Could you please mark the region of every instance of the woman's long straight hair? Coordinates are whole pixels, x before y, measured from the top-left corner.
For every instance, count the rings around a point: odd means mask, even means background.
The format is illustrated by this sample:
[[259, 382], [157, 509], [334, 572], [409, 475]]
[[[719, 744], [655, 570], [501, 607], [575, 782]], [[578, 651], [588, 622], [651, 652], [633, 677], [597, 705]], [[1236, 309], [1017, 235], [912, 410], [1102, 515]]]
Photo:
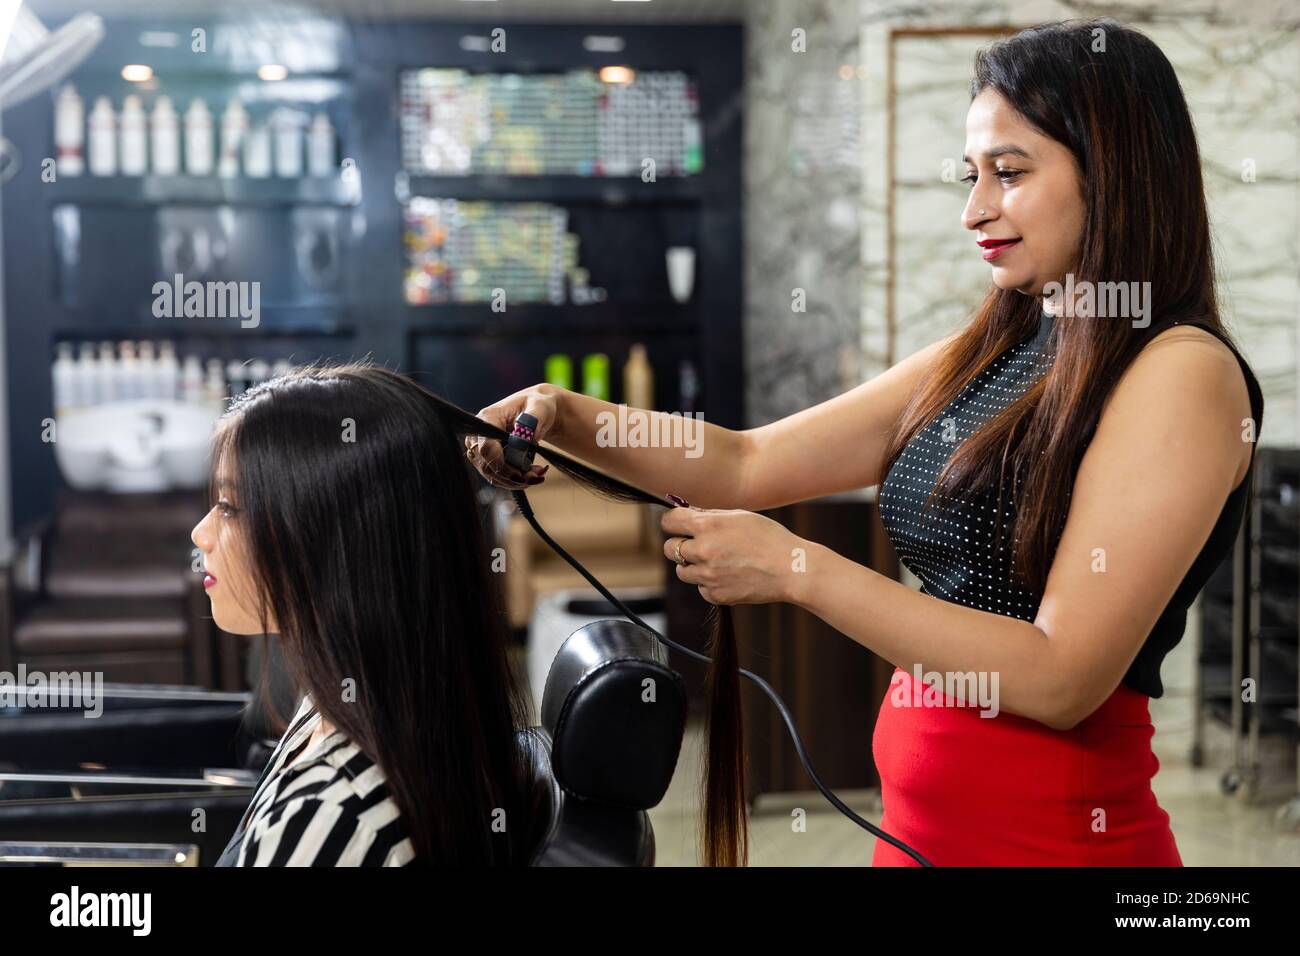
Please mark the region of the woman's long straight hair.
[[[706, 718], [706, 748], [702, 786], [700, 840], [702, 861], [709, 866], [745, 866], [748, 859], [748, 834], [745, 749], [738, 652], [731, 609], [724, 605], [713, 605], [709, 611], [707, 651], [711, 659], [706, 680], [708, 707]], [[668, 501], [603, 473], [552, 448], [531, 445], [548, 462], [596, 494], [612, 500], [665, 506]], [[460, 432], [505, 441], [509, 434], [433, 395], [451, 425]]]
[[[1196, 320], [1231, 338], [1219, 321], [1210, 234], [1199, 152], [1191, 117], [1173, 66], [1151, 39], [1109, 18], [1065, 21], [1027, 29], [978, 52], [970, 96], [994, 89], [1039, 131], [1069, 148], [1078, 165], [1084, 215], [1075, 287], [1149, 289], [1149, 326], [1136, 327], [1124, 317], [1055, 321], [1048, 349], [1056, 353], [1052, 367], [1018, 399], [956, 447], [929, 497], [998, 489], [997, 537], [1004, 537], [1002, 501], [1009, 477], [1017, 505], [1009, 576], [1041, 592], [1065, 522], [1074, 477], [1111, 390], [1144, 345], [1169, 326]], [[887, 474], [907, 443], [998, 356], [1037, 328], [1042, 305], [1037, 297], [992, 287], [968, 327], [953, 342], [904, 410], [891, 436], [880, 474]]]
[[[250, 389], [236, 399], [219, 423], [214, 442], [211, 495], [214, 504], [222, 479], [232, 481], [246, 555], [259, 589], [253, 599], [268, 633], [274, 619], [290, 676], [324, 716], [381, 766], [420, 862], [433, 865], [525, 865], [538, 837], [544, 794], [533, 785], [515, 733], [527, 725], [527, 698], [507, 659], [508, 629], [477, 503], [474, 471], [464, 456], [463, 436], [476, 435], [504, 442], [508, 434], [398, 373], [363, 361], [339, 365], [303, 367]], [[709, 865], [742, 865], [747, 859], [746, 800], [737, 654], [729, 607], [714, 614], [702, 848]], [[666, 500], [612, 478], [551, 448], [534, 445], [545, 460], [595, 493], [612, 500], [667, 505]]]

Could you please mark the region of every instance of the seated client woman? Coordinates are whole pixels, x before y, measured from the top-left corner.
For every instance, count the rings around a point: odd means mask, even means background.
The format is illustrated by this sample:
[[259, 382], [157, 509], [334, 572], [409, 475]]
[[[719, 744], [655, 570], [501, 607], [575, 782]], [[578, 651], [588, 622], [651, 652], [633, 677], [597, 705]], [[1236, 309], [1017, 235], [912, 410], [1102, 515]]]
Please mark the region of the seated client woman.
[[280, 641], [289, 675], [303, 697], [218, 865], [277, 866], [525, 865], [537, 822], [536, 797], [515, 732], [527, 722], [527, 701], [506, 660], [507, 631], [460, 433], [487, 426], [399, 374], [366, 364], [300, 369], [247, 391], [235, 400], [216, 428], [212, 460], [212, 508], [192, 532], [203, 557], [213, 618], [229, 634], [272, 635]]

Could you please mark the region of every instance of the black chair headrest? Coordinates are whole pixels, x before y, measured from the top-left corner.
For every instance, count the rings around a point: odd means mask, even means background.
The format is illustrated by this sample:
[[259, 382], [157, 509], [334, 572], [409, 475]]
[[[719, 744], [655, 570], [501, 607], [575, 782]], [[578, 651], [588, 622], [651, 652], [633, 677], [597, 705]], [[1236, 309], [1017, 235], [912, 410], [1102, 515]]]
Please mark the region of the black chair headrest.
[[680, 752], [688, 708], [686, 687], [682, 677], [668, 666], [667, 649], [650, 633], [627, 620], [600, 620], [579, 629], [564, 643], [549, 669], [541, 707], [541, 722], [551, 739], [551, 766], [558, 785], [578, 799], [635, 809], [649, 809], [661, 801], [671, 781]]

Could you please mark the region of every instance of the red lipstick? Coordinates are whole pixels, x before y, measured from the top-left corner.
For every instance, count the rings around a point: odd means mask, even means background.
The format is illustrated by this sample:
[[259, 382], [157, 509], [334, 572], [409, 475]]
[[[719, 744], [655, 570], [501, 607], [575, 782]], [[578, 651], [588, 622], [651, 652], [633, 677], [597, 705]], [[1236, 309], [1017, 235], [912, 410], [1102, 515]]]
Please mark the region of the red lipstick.
[[982, 257], [985, 261], [990, 261], [996, 258], [1006, 250], [1021, 241], [1018, 237], [1010, 239], [986, 239], [977, 241], [977, 245], [984, 249]]

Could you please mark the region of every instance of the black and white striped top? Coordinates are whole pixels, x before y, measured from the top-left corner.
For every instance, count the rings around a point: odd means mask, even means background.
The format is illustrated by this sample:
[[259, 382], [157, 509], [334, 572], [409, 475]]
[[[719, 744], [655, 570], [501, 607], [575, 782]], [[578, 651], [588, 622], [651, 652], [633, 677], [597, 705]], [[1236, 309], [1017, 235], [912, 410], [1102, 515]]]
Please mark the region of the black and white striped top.
[[397, 805], [390, 795], [381, 768], [337, 729], [307, 749], [305, 745], [322, 720], [306, 695], [266, 767], [244, 818], [216, 866], [402, 866], [412, 863], [415, 851], [405, 834]]

